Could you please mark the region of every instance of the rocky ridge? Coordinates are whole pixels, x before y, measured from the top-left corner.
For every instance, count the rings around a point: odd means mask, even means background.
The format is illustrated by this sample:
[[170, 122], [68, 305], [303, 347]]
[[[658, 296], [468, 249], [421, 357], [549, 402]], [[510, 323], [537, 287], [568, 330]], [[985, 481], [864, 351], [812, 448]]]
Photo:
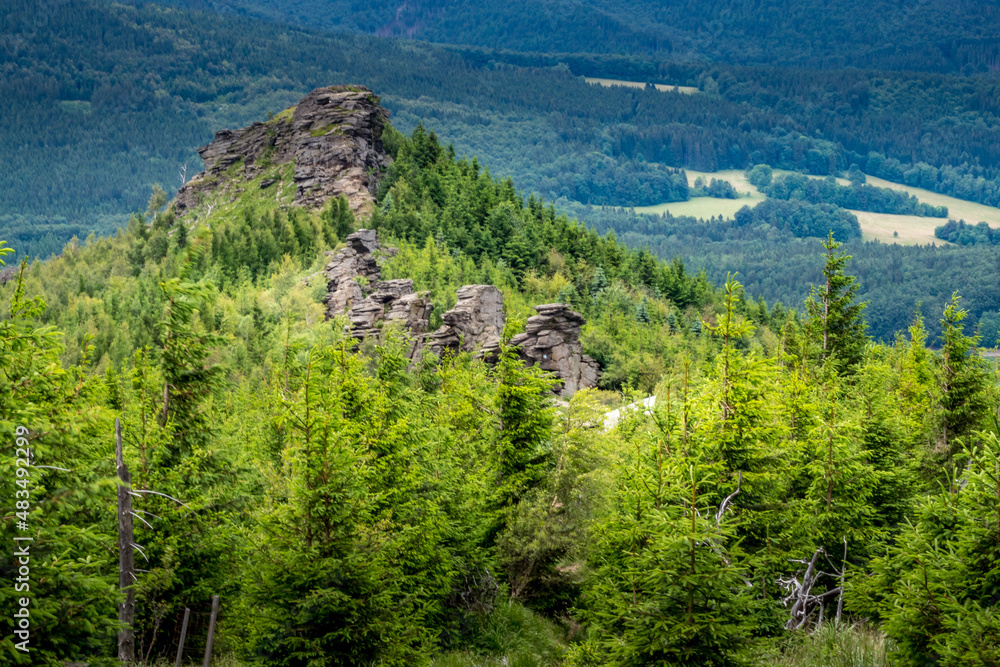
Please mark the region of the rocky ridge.
[[[364, 229], [348, 236], [345, 248], [334, 254], [326, 269], [329, 290], [325, 300], [328, 320], [346, 312], [350, 334], [358, 340], [380, 336], [385, 326], [398, 326], [410, 336], [409, 359], [415, 359], [422, 348], [437, 355], [471, 352], [491, 361], [496, 359], [499, 343], [506, 321], [502, 293], [493, 285], [468, 285], [458, 289], [456, 306], [442, 314], [443, 325], [431, 334], [427, 333], [433, 305], [427, 292], [415, 292], [413, 281], [409, 279], [381, 280], [380, 255], [392, 255], [396, 249], [381, 249], [376, 231]], [[522, 359], [554, 374], [561, 382], [553, 391], [564, 398], [580, 389], [596, 386], [599, 375], [598, 363], [583, 353], [579, 337], [584, 318], [565, 304], [546, 304], [535, 307], [539, 314], [528, 319], [525, 332], [511, 339]]]
[[[294, 205], [315, 208], [342, 195], [346, 197], [355, 215], [366, 215], [372, 210], [379, 177], [389, 161], [382, 147], [382, 133], [388, 114], [372, 91], [360, 86], [332, 86], [313, 90], [296, 106], [264, 122], [257, 122], [243, 129], [218, 131], [211, 143], [198, 149], [206, 168], [181, 188], [175, 199], [174, 208], [179, 214], [197, 205], [204, 194], [218, 189], [240, 174], [244, 180], [252, 180], [275, 165], [293, 163]], [[261, 181], [261, 188], [269, 187], [276, 181]]]

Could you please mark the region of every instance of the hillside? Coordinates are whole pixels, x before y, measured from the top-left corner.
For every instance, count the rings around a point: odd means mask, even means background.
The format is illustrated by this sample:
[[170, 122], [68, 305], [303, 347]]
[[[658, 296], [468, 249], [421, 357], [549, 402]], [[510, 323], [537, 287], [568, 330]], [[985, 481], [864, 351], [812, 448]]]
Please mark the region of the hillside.
[[[222, 598], [214, 657], [235, 665], [619, 665], [648, 664], [817, 665], [825, 653], [857, 652], [881, 665], [890, 650], [911, 663], [992, 660], [996, 605], [989, 573], [999, 553], [995, 472], [999, 457], [994, 370], [979, 356], [957, 296], [941, 313], [942, 349], [929, 350], [922, 316], [891, 344], [868, 339], [851, 262], [837, 242], [809, 240], [832, 285], [813, 291], [801, 314], [750, 299], [735, 279], [718, 289], [677, 260], [669, 264], [585, 228], [456, 154], [423, 126], [404, 136], [388, 122], [377, 95], [353, 85], [318, 88], [290, 108], [242, 129], [222, 131], [200, 151], [206, 166], [171, 202], [159, 189], [116, 235], [69, 243], [60, 257], [18, 266], [0, 293], [8, 307], [0, 331], [0, 436], [33, 453], [0, 452], [1, 492], [21, 503], [0, 527], [9, 543], [30, 529], [30, 593], [3, 587], [0, 597], [30, 610], [29, 657], [16, 646], [12, 615], [6, 616], [0, 651], [9, 664], [115, 661], [120, 593], [114, 452], [116, 423], [137, 509], [134, 637], [135, 653], [150, 661], [173, 659], [185, 608], [195, 611], [190, 642], [203, 647], [208, 600]], [[0, 572], [15, 577], [15, 558], [3, 552]]]
[[[997, 115], [998, 84], [995, 78], [853, 70], [810, 70], [591, 54], [533, 54], [441, 46], [358, 35], [330, 34], [226, 14], [76, 0], [55, 5], [34, 0], [14, 0], [1, 17], [5, 65], [0, 74], [0, 118], [7, 130], [0, 148], [0, 235], [29, 257], [57, 254], [74, 235], [82, 244], [92, 231], [102, 236], [127, 225], [130, 212], [144, 209], [154, 183], [171, 195], [200, 165], [196, 148], [209, 142], [217, 131], [263, 120], [328, 81], [362, 81], [380, 95], [396, 127], [410, 133], [422, 121], [455, 147], [457, 156], [475, 156], [494, 173], [511, 178], [515, 189], [544, 199], [603, 233], [611, 229], [634, 248], [648, 248], [662, 260], [683, 259], [694, 272], [703, 267], [717, 284], [736, 271], [757, 299], [799, 305], [819, 276], [816, 242], [769, 227], [704, 224], [685, 218], [667, 224], [607, 211], [603, 208], [681, 203], [696, 217], [712, 217], [702, 200], [693, 201], [682, 169], [710, 172], [760, 163], [813, 175], [845, 174], [856, 163], [871, 177], [991, 206], [1000, 204], [1000, 122]], [[891, 250], [850, 241], [862, 275], [862, 298], [873, 303], [872, 334], [884, 341], [905, 330], [918, 303], [929, 309], [941, 309], [958, 283], [969, 296], [970, 327], [986, 322], [985, 341], [993, 345], [1000, 306], [1000, 274], [988, 248]], [[697, 86], [698, 95], [587, 84], [585, 77]], [[932, 341], [939, 329], [931, 320]]]
[[[712, 171], [760, 163], [822, 175], [862, 164], [870, 174], [994, 206], [1000, 199], [996, 79], [854, 70], [821, 71], [581, 54], [550, 55], [449, 48], [356, 35], [328, 34], [227, 15], [76, 0], [55, 5], [34, 0], [13, 0], [0, 20], [5, 68], [0, 74], [0, 118], [9, 129], [0, 156], [8, 166], [0, 175], [0, 228], [31, 255], [56, 253], [73, 234], [84, 239], [91, 229], [109, 233], [143, 203], [154, 182], [173, 193], [185, 165], [193, 172], [199, 160], [193, 151], [222, 127], [240, 126], [287, 106], [315, 87], [332, 80], [363, 81], [384, 98], [396, 124], [409, 132], [423, 119], [452, 141], [460, 155], [476, 155], [527, 192], [597, 205], [650, 205], [687, 198], [675, 167]], [[600, 89], [586, 84], [583, 75], [699, 87], [706, 95], [683, 95], [624, 88]], [[866, 167], [872, 151], [885, 158]]]
[[589, 0], [490, 2], [410, 0], [402, 3], [383, 0], [361, 4], [351, 0], [174, 0], [184, 6], [265, 18], [324, 29], [344, 29], [379, 35], [529, 52], [658, 54], [736, 63], [831, 68], [847, 67], [983, 74], [997, 71], [1000, 42], [991, 27], [1000, 22], [995, 4], [984, 0], [905, 2], [892, 0], [788, 3], [780, 0], [712, 2]]

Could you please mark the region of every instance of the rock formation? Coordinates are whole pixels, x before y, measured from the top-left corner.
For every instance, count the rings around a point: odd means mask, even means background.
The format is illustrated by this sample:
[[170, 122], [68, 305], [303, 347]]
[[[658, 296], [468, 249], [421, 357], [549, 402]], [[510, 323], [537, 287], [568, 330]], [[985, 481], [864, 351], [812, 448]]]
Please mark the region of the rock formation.
[[536, 364], [544, 370], [552, 372], [560, 379], [562, 384], [554, 390], [562, 397], [569, 397], [579, 389], [595, 387], [599, 376], [599, 367], [596, 361], [583, 353], [578, 337], [585, 319], [565, 304], [554, 303], [534, 307], [539, 314], [528, 319], [525, 332], [511, 339], [511, 344], [519, 347], [520, 356], [529, 364]]
[[235, 167], [244, 179], [251, 180], [274, 165], [294, 162], [295, 205], [306, 207], [319, 207], [329, 200], [344, 194], [356, 216], [372, 211], [377, 180], [387, 165], [388, 159], [382, 148], [382, 132], [388, 113], [369, 89], [358, 86], [332, 86], [314, 90], [296, 106], [263, 123], [258, 122], [239, 130], [223, 130], [216, 133], [214, 141], [198, 150], [206, 168], [178, 191], [174, 206], [178, 213], [196, 205], [200, 194], [220, 187], [234, 176], [229, 171]]
[[496, 347], [504, 328], [505, 316], [503, 305], [503, 294], [493, 285], [468, 285], [458, 289], [456, 306], [442, 315], [444, 325], [429, 336], [427, 342], [429, 349], [439, 356], [447, 350], [454, 352], [463, 351], [470, 352]]
[[419, 341], [428, 328], [430, 315], [433, 308], [428, 292], [414, 292], [413, 281], [408, 278], [378, 282], [374, 292], [365, 299], [355, 304], [348, 313], [352, 336], [360, 340], [368, 336], [378, 336], [383, 326], [387, 324], [396, 323], [414, 338], [414, 344], [410, 352], [411, 359], [418, 346]]
[[[411, 279], [380, 280], [381, 272], [377, 259], [381, 253], [391, 254], [395, 249], [381, 249], [376, 231], [364, 229], [346, 237], [346, 247], [334, 255], [325, 270], [329, 291], [325, 299], [328, 320], [345, 311], [350, 321], [350, 333], [355, 338], [379, 337], [384, 327], [395, 324], [412, 336], [408, 356], [413, 359], [423, 347], [439, 356], [446, 353], [469, 352], [481, 355], [488, 362], [495, 361], [499, 342], [505, 323], [503, 294], [493, 285], [468, 285], [458, 289], [456, 306], [442, 315], [444, 325], [427, 336], [432, 306], [428, 292], [416, 292]], [[523, 360], [555, 374], [561, 381], [554, 393], [567, 398], [579, 389], [596, 386], [599, 373], [598, 364], [583, 352], [579, 337], [584, 318], [565, 304], [547, 304], [535, 307], [539, 314], [528, 319], [525, 333], [514, 337], [510, 343], [518, 347]]]
[[346, 247], [334, 255], [325, 270], [328, 287], [328, 293], [324, 300], [327, 307], [327, 320], [343, 312], [364, 299], [375, 287], [382, 274], [373, 253], [380, 248], [375, 230], [362, 229], [345, 237]]

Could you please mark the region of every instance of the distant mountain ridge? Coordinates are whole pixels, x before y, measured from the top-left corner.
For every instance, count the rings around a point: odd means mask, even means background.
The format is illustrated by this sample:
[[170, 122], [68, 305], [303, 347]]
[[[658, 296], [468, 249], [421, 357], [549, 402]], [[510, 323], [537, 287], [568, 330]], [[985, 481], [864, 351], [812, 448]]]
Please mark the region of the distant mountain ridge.
[[773, 64], [823, 68], [852, 67], [979, 74], [1000, 72], [1000, 7], [987, 0], [846, 0], [839, 2], [772, 0], [726, 0], [711, 3], [676, 0], [561, 0], [554, 2], [531, 0], [485, 3], [460, 0], [275, 0], [169, 0], [175, 4], [203, 10], [229, 12], [313, 27], [518, 51], [654, 54], [704, 58], [739, 64]]

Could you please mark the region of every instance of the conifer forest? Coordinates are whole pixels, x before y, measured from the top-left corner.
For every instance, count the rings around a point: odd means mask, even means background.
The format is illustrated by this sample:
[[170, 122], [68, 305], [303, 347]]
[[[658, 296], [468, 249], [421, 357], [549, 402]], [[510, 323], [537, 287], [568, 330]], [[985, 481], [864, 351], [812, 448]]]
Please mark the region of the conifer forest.
[[664, 666], [987, 667], [1000, 663], [1000, 12], [986, 0], [679, 2], [599, 0], [480, 2], [301, 0], [5, 0], [0, 8], [0, 464], [0, 665], [62, 667], [118, 665], [532, 667]]

